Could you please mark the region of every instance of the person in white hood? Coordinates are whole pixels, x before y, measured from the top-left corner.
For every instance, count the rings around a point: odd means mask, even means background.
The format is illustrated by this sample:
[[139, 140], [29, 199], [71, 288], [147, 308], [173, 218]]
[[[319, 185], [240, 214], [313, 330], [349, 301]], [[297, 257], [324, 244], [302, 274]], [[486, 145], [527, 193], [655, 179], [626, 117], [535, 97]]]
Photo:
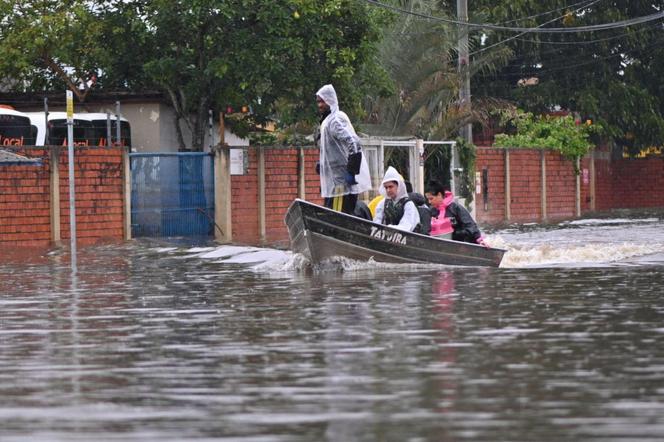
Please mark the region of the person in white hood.
[[390, 166], [385, 173], [379, 192], [385, 197], [376, 207], [373, 221], [381, 224], [390, 226], [405, 231], [414, 231], [420, 222], [420, 217], [417, 208], [413, 202], [409, 199], [405, 183], [401, 175], [394, 168]]
[[317, 169], [320, 175], [321, 193], [326, 207], [352, 215], [357, 202], [358, 194], [371, 188], [371, 183], [368, 164], [362, 153], [360, 141], [347, 115], [339, 109], [336, 92], [333, 86], [329, 84], [323, 86], [316, 94], [316, 100], [321, 119], [319, 135], [320, 159]]

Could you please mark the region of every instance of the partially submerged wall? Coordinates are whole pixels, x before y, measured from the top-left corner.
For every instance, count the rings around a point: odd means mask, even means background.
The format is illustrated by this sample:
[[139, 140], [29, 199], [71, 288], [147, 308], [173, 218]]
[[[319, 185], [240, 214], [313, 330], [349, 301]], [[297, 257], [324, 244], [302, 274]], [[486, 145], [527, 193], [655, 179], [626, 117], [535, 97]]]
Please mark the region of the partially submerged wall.
[[600, 148], [583, 158], [579, 163], [579, 175], [575, 173], [574, 163], [554, 152], [531, 149], [503, 149], [480, 147], [477, 152], [476, 170], [480, 177], [488, 178], [487, 182], [477, 183], [480, 190], [486, 190], [475, 195], [477, 220], [481, 223], [492, 224], [507, 222], [543, 222], [574, 218], [595, 212], [626, 208], [645, 208], [664, 207], [664, 157], [653, 157], [634, 159], [611, 159], [608, 149]]
[[[501, 149], [480, 147], [477, 152], [476, 170], [478, 175], [475, 216], [480, 224], [497, 224], [507, 222], [542, 222], [573, 218], [594, 212], [625, 208], [641, 208], [664, 207], [664, 158], [654, 157], [639, 159], [611, 159], [607, 150], [600, 149], [579, 162], [580, 174], [574, 174], [574, 163], [553, 152], [530, 149]], [[289, 148], [246, 148], [248, 162], [244, 174], [230, 176], [230, 219], [233, 242], [249, 244], [287, 244], [288, 236], [284, 221], [285, 212], [294, 198], [302, 198], [321, 205], [319, 178], [314, 169], [319, 155], [317, 148]], [[15, 148], [14, 152], [39, 161], [34, 163], [0, 162], [0, 247], [42, 245], [69, 239], [69, 204], [67, 150], [62, 148], [52, 154], [48, 149]], [[76, 149], [75, 159], [77, 210], [77, 239], [83, 244], [106, 240], [120, 240], [128, 237], [127, 225], [125, 162], [121, 148], [98, 148], [82, 147]], [[51, 155], [57, 158], [58, 168], [51, 168]]]
[[[20, 163], [0, 162], [0, 247], [23, 246], [42, 246], [70, 238], [69, 225], [69, 190], [67, 149], [63, 148], [46, 149], [16, 148], [13, 152], [39, 161], [34, 163]], [[104, 240], [120, 240], [124, 238], [123, 187], [123, 152], [121, 148], [76, 147], [75, 152], [75, 174], [77, 239], [79, 244], [89, 244]], [[54, 169], [50, 166], [53, 158], [57, 158], [58, 168]]]

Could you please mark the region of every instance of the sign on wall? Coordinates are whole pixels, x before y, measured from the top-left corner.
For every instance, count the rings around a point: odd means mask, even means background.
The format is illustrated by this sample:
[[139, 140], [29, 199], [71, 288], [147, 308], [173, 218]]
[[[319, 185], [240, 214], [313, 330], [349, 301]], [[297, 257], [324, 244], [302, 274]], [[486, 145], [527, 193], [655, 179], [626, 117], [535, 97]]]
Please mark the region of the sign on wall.
[[241, 149], [234, 148], [236, 149], [230, 149], [230, 171], [231, 175], [243, 175], [247, 173], [248, 167], [248, 157], [246, 149], [239, 148]]

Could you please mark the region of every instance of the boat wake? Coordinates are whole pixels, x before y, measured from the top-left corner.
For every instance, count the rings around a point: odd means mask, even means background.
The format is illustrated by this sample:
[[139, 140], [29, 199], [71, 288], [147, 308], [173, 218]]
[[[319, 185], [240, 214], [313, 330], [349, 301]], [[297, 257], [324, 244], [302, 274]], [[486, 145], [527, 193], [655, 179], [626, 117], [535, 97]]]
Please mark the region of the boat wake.
[[492, 246], [507, 249], [500, 268], [541, 267], [586, 267], [632, 265], [640, 265], [646, 263], [664, 263], [664, 230], [662, 221], [657, 218], [635, 219], [614, 218], [612, 219], [586, 219], [563, 222], [555, 226], [535, 226], [531, 228], [509, 229], [488, 236], [487, 240]]
[[[650, 264], [664, 265], [664, 225], [658, 218], [636, 219], [580, 220], [562, 223], [553, 227], [531, 226], [502, 230], [486, 236], [486, 240], [491, 246], [508, 250], [501, 264], [500, 268], [578, 267], [626, 266]], [[360, 273], [365, 271], [392, 270], [397, 266], [399, 270], [418, 269], [439, 269], [446, 266], [431, 264], [396, 264], [371, 261], [358, 261], [343, 257], [334, 257], [314, 266], [303, 255], [286, 250], [258, 247], [223, 245], [222, 246], [189, 248], [168, 247], [154, 248], [155, 252], [173, 254], [183, 259], [201, 259], [225, 265], [234, 265], [265, 274], [320, 273]]]
[[[518, 245], [504, 243], [496, 246], [508, 249], [504, 257], [500, 267], [505, 268], [538, 267], [581, 267], [615, 265], [630, 265], [647, 257], [652, 257], [654, 262], [659, 259], [655, 256], [664, 252], [664, 244], [649, 245], [628, 243], [619, 244], [606, 244], [599, 243], [578, 245], [564, 244], [532, 244]], [[491, 244], [499, 244], [499, 240]]]

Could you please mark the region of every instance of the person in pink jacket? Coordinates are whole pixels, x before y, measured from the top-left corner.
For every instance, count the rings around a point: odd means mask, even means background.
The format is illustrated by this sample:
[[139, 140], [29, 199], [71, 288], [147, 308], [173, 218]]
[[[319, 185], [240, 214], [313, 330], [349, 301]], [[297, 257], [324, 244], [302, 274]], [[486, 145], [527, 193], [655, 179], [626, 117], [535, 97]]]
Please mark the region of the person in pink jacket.
[[478, 244], [488, 247], [477, 225], [468, 211], [461, 205], [454, 201], [454, 195], [441, 184], [435, 181], [433, 181], [428, 184], [425, 194], [431, 206], [439, 211], [438, 217], [432, 217], [431, 224], [431, 235], [437, 237]]
[[438, 216], [432, 216], [431, 221], [431, 228], [430, 235], [446, 239], [452, 239], [452, 234], [454, 231], [450, 218], [445, 217], [446, 208], [454, 201], [454, 196], [451, 192], [447, 191], [442, 194], [439, 193], [435, 194], [431, 193], [431, 189], [427, 190], [426, 195], [430, 206], [438, 211]]

